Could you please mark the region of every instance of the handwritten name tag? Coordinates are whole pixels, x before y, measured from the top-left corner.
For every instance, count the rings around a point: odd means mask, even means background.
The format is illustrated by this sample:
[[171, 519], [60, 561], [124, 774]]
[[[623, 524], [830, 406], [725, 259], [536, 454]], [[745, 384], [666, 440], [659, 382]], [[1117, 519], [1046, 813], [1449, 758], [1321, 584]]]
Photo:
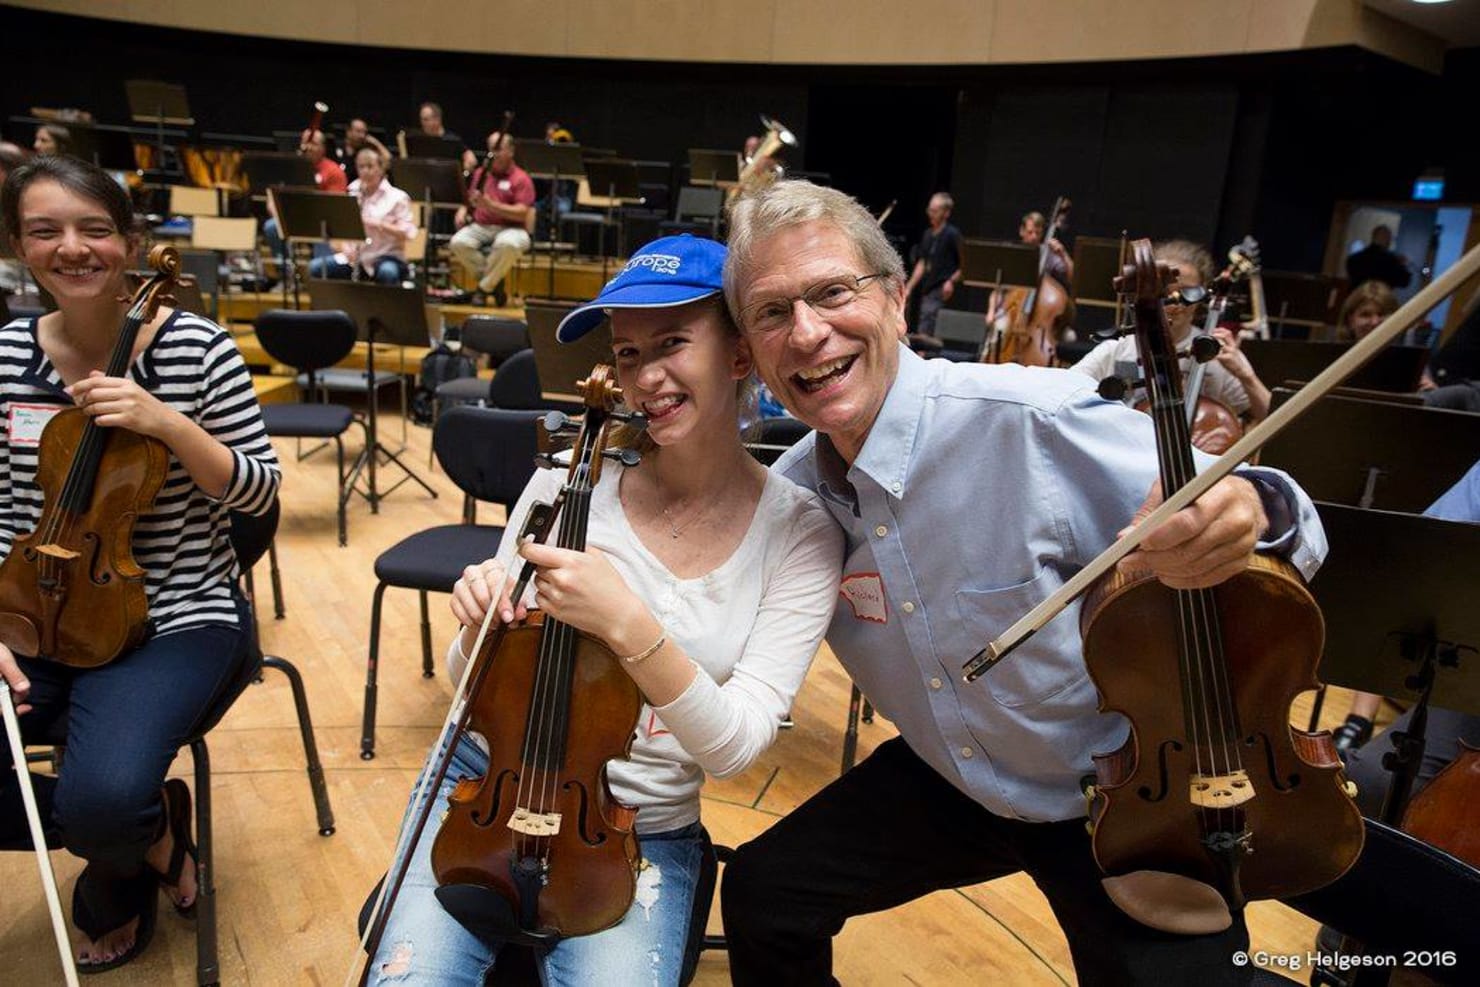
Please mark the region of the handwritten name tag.
[[841, 580], [839, 592], [852, 608], [855, 618], [883, 624], [887, 622], [887, 607], [883, 585], [877, 572], [870, 573], [857, 573], [846, 576]]
[[38, 446], [45, 426], [63, 408], [53, 405], [11, 403], [9, 407], [8, 428], [11, 446]]

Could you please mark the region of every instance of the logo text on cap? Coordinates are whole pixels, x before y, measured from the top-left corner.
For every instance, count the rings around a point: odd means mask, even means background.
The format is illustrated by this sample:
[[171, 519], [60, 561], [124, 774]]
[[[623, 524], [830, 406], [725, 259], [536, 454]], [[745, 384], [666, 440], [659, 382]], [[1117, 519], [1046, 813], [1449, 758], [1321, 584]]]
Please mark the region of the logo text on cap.
[[648, 254], [631, 258], [623, 270], [623, 274], [628, 273], [639, 267], [650, 267], [655, 274], [676, 275], [681, 265], [681, 258], [675, 255], [655, 254]]

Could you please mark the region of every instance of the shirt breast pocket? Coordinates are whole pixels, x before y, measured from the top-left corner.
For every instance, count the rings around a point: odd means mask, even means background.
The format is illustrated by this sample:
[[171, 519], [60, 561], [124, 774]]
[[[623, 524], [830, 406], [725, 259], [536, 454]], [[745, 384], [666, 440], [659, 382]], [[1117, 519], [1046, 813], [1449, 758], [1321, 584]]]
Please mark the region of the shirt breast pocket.
[[[1077, 621], [1071, 618], [1078, 609], [1072, 606], [981, 677], [975, 685], [986, 685], [997, 704], [1011, 709], [1043, 703], [1084, 679], [1087, 674], [1077, 643]], [[961, 659], [963, 663], [1059, 587], [1060, 581], [1054, 568], [1045, 566], [1030, 580], [1007, 587], [985, 590], [962, 589], [956, 595], [959, 625], [966, 638]], [[1066, 628], [1074, 640], [1061, 640]]]

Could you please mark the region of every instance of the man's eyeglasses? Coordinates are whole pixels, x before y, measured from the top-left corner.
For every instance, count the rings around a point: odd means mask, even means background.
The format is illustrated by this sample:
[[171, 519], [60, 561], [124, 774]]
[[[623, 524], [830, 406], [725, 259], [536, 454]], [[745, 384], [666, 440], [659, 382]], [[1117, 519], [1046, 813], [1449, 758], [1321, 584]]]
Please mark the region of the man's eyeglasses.
[[756, 301], [740, 312], [739, 322], [743, 332], [758, 336], [769, 335], [785, 330], [789, 332], [793, 324], [796, 301], [801, 300], [823, 319], [850, 306], [868, 284], [887, 275], [881, 272], [862, 276], [840, 275], [814, 284], [798, 295]]

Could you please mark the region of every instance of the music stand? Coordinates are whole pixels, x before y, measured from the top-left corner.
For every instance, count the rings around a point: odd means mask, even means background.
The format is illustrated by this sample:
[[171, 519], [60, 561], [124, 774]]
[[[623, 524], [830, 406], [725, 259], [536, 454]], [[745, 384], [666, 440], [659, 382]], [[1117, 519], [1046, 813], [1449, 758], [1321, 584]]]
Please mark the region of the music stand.
[[269, 187], [284, 186], [312, 188], [316, 185], [314, 168], [307, 159], [295, 153], [268, 151], [244, 151], [242, 157], [242, 169], [246, 176], [250, 193], [254, 196], [265, 196]]
[[[962, 238], [960, 249], [961, 271], [965, 285], [990, 288], [989, 298], [1006, 286], [1037, 288], [1040, 276], [1040, 251], [1038, 247], [1014, 241], [1000, 241]], [[980, 355], [992, 354], [993, 360], [999, 347], [999, 332], [994, 328], [988, 328]]]
[[531, 177], [550, 180], [550, 190], [547, 196], [548, 228], [549, 240], [546, 244], [548, 256], [548, 277], [547, 294], [553, 297], [555, 290], [555, 257], [559, 224], [558, 199], [559, 186], [562, 181], [578, 180], [586, 175], [582, 146], [574, 143], [556, 144], [529, 142], [519, 146], [518, 155], [519, 164]]
[[1034, 287], [1038, 284], [1040, 255], [1038, 247], [1017, 242], [963, 238], [961, 242], [961, 267], [964, 283], [970, 286], [990, 288], [995, 291], [1005, 286]]
[[[1423, 755], [1429, 702], [1469, 715], [1480, 715], [1480, 609], [1474, 604], [1474, 587], [1480, 584], [1480, 525], [1321, 503], [1318, 508], [1331, 549], [1311, 588], [1326, 619], [1326, 642], [1319, 674], [1323, 681], [1381, 695], [1417, 695], [1408, 729], [1390, 737], [1396, 751], [1384, 757], [1383, 766], [1393, 773], [1379, 819], [1398, 826]], [[1383, 577], [1380, 586], [1373, 579], [1379, 572]]]
[[1267, 271], [1262, 271], [1262, 281], [1274, 339], [1282, 338], [1286, 324], [1306, 327], [1306, 337], [1314, 330], [1334, 322], [1335, 303], [1340, 282], [1328, 276], [1296, 272]]
[[461, 162], [465, 148], [461, 141], [450, 140], [442, 136], [429, 135], [421, 132], [403, 131], [399, 136], [398, 142], [404, 151], [403, 157], [416, 158], [450, 159]]
[[1114, 308], [1119, 303], [1113, 285], [1113, 279], [1121, 275], [1121, 241], [1117, 238], [1081, 236], [1074, 243], [1075, 301], [1077, 305]]
[[594, 364], [611, 362], [611, 330], [609, 320], [604, 320], [593, 330], [571, 344], [562, 344], [557, 341], [555, 333], [560, 321], [576, 306], [548, 299], [526, 299], [525, 315], [530, 345], [533, 350], [542, 397], [554, 403], [580, 403], [582, 399], [576, 392], [576, 383], [587, 376]]
[[392, 163], [394, 185], [408, 193], [412, 200], [422, 202], [428, 206], [447, 209], [458, 209], [464, 204], [462, 176], [458, 163], [444, 158], [401, 158]]
[[[282, 188], [274, 188], [269, 191], [277, 217], [286, 255], [291, 255], [291, 244], [295, 242], [329, 242], [333, 240], [366, 240], [358, 199], [350, 194]], [[298, 278], [294, 277], [295, 308], [297, 302]], [[358, 278], [359, 264], [354, 264], [354, 275]]]
[[[1357, 507], [1420, 514], [1459, 479], [1480, 457], [1480, 414], [1329, 396], [1314, 403], [1308, 411], [1262, 448], [1260, 463], [1289, 471], [1313, 499]], [[1280, 407], [1294, 393], [1282, 387], [1273, 392], [1272, 407]]]
[[73, 143], [70, 154], [107, 171], [137, 171], [139, 167], [133, 144], [133, 135], [127, 130], [120, 128], [89, 126], [76, 124], [68, 124]]
[[189, 109], [185, 88], [181, 85], [151, 80], [128, 80], [124, 83], [132, 121], [137, 123], [152, 124], [155, 128], [157, 159], [163, 163], [165, 148], [164, 127], [168, 125], [189, 127], [194, 125], [195, 121]]
[[687, 151], [689, 166], [689, 184], [730, 188], [739, 184], [740, 154], [732, 150], [722, 150], [690, 148]]
[[[1248, 339], [1242, 342], [1241, 347], [1259, 378], [1268, 386], [1276, 386], [1291, 380], [1311, 380], [1350, 348], [1351, 343]], [[1406, 393], [1416, 392], [1429, 352], [1426, 347], [1393, 345], [1384, 348], [1346, 380], [1347, 386]]]
[[[620, 207], [632, 204], [641, 204], [644, 200], [640, 187], [640, 174], [636, 161], [613, 159], [609, 160], [588, 161], [585, 165], [589, 188], [597, 195], [604, 195], [607, 218], [607, 225], [611, 224], [613, 208], [617, 209], [617, 235], [616, 254], [622, 255], [624, 244], [624, 226]], [[603, 281], [607, 279], [608, 256], [603, 235]]]
[[[367, 365], [365, 373], [368, 409], [366, 446], [350, 470], [349, 487], [354, 489], [359, 472], [367, 467], [368, 493], [362, 493], [370, 503], [372, 513], [378, 513], [378, 504], [408, 480], [413, 480], [435, 499], [438, 494], [394, 453], [379, 442], [377, 429], [378, 389], [376, 385], [375, 352], [378, 343], [402, 346], [428, 346], [430, 342], [425, 300], [419, 289], [365, 282], [322, 279], [310, 279], [308, 287], [311, 309], [316, 310], [338, 310], [346, 312], [357, 326], [360, 340], [367, 343]], [[377, 490], [377, 461], [381, 454], [407, 474], [382, 495]]]

